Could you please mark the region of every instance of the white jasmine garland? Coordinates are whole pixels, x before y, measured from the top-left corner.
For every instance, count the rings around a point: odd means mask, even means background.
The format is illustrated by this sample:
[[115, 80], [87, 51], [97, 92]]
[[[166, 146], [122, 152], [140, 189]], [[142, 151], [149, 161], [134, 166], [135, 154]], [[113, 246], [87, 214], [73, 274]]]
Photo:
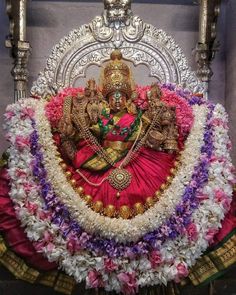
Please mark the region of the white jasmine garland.
[[42, 151], [44, 156], [44, 164], [48, 174], [48, 179], [52, 185], [53, 189], [61, 201], [66, 205], [74, 219], [89, 233], [96, 233], [102, 237], [113, 238], [120, 242], [125, 241], [137, 241], [142, 235], [155, 229], [171, 215], [174, 208], [180, 200], [186, 185], [190, 181], [194, 168], [199, 162], [200, 149], [203, 143], [203, 137], [204, 125], [206, 121], [207, 109], [205, 105], [193, 107], [195, 119], [194, 124], [186, 142], [184, 151], [181, 157], [181, 167], [170, 185], [163, 194], [161, 199], [151, 208], [141, 215], [136, 216], [130, 220], [125, 220], [121, 218], [115, 219], [103, 216], [89, 208], [84, 201], [78, 201], [78, 194], [68, 182], [59, 164], [59, 160], [57, 157], [57, 149], [53, 141], [50, 125], [44, 113], [45, 102], [38, 101], [35, 118], [39, 136], [39, 141], [42, 147]]
[[[121, 285], [117, 277], [118, 272], [136, 272], [137, 284], [141, 286], [161, 284], [165, 284], [169, 281], [174, 279], [178, 274], [177, 267], [179, 263], [183, 263], [186, 267], [190, 267], [194, 264], [196, 260], [208, 246], [206, 235], [209, 229], [216, 229], [220, 228], [222, 219], [227, 210], [216, 198], [215, 190], [220, 189], [224, 192], [230, 201], [232, 193], [232, 187], [231, 183], [234, 179], [229, 153], [226, 146], [229, 140], [226, 129], [222, 125], [214, 127], [214, 155], [216, 159], [210, 163], [209, 170], [209, 180], [202, 190], [209, 198], [202, 201], [192, 216], [192, 222], [197, 226], [198, 232], [197, 240], [191, 242], [186, 233], [174, 240], [165, 242], [161, 248], [162, 264], [154, 270], [151, 268], [150, 263], [146, 256], [131, 261], [125, 258], [112, 259], [119, 267], [119, 271], [113, 271], [110, 275], [105, 271], [103, 263], [104, 257], [94, 256], [87, 251], [82, 251], [72, 256], [67, 249], [67, 241], [61, 235], [59, 228], [55, 225], [51, 224], [50, 220], [41, 220], [38, 214], [36, 216], [30, 213], [26, 206], [27, 200], [38, 206], [38, 211], [43, 208], [44, 203], [41, 197], [31, 170], [31, 163], [34, 159], [30, 152], [30, 148], [26, 146], [21, 153], [14, 145], [16, 136], [23, 131], [25, 136], [29, 136], [33, 131], [30, 120], [26, 119], [21, 125], [21, 130], [18, 129], [19, 125], [16, 126], [9, 123], [12, 146], [10, 150], [9, 168], [8, 172], [11, 179], [11, 188], [10, 195], [16, 206], [17, 212], [23, 226], [26, 226], [26, 232], [29, 239], [35, 242], [43, 240], [45, 232], [49, 232], [52, 237], [53, 248], [51, 250], [46, 243], [42, 250], [49, 261], [56, 261], [64, 269], [67, 274], [71, 275], [79, 282], [86, 280], [88, 273], [91, 269], [97, 269], [101, 274], [105, 285], [105, 289], [109, 291], [114, 290], [120, 293], [121, 289]], [[226, 122], [224, 112], [221, 106], [216, 105], [213, 115], [213, 119], [219, 119]], [[197, 157], [199, 160], [201, 145], [192, 146], [192, 154], [197, 147], [198, 152]], [[29, 193], [25, 187], [26, 183], [32, 185], [32, 189]], [[20, 178], [17, 176], [19, 171], [25, 173], [25, 176]], [[201, 138], [203, 137], [204, 125], [200, 127], [202, 133]], [[16, 116], [13, 121], [20, 118], [20, 108], [19, 110], [19, 116]], [[194, 173], [188, 166], [185, 170]], [[185, 185], [189, 182], [183, 179]], [[185, 151], [182, 156], [185, 160]]]

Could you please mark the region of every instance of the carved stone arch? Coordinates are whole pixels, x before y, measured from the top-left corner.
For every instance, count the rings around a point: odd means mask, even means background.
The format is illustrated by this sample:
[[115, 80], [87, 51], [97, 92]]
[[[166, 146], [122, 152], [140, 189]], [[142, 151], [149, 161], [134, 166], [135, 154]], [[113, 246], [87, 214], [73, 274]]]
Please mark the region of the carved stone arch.
[[187, 60], [179, 46], [175, 42], [172, 37], [168, 36], [165, 32], [149, 24], [145, 24], [138, 16], [130, 16], [127, 22], [110, 25], [106, 25], [106, 20], [103, 16], [94, 18], [90, 24], [84, 25], [79, 28], [72, 31], [65, 37], [54, 47], [43, 72], [41, 72], [38, 78], [34, 83], [31, 92], [33, 95], [40, 96], [44, 98], [50, 97], [63, 88], [73, 86], [78, 78], [85, 77], [86, 69], [93, 64], [100, 66], [109, 59], [111, 51], [115, 48], [120, 48], [123, 54], [124, 59], [131, 62], [136, 66], [142, 64], [147, 66], [151, 77], [155, 77], [161, 83], [170, 82], [178, 84], [185, 88], [195, 92], [204, 92], [204, 86], [198, 79], [195, 72], [191, 71], [188, 66]]

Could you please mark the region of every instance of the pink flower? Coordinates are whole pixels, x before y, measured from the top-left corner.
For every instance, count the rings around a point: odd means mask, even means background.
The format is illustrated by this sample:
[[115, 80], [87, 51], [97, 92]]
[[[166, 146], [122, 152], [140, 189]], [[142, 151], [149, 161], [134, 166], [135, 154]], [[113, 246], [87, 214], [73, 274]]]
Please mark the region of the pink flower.
[[35, 246], [36, 251], [41, 252], [42, 252], [42, 248], [46, 248], [47, 251], [50, 252], [55, 248], [55, 245], [53, 243], [53, 237], [51, 233], [47, 231], [45, 231], [44, 234], [44, 236], [42, 240], [36, 243], [34, 243], [34, 248]]
[[37, 252], [42, 252], [42, 248], [44, 247], [45, 243], [42, 241], [34, 243], [34, 247]]
[[150, 259], [151, 265], [153, 269], [154, 269], [161, 264], [162, 261], [161, 256], [159, 251], [154, 250], [151, 252]]
[[23, 183], [23, 186], [26, 193], [28, 193], [32, 190], [33, 186], [31, 183]]
[[90, 270], [87, 277], [87, 283], [90, 288], [99, 288], [104, 286], [104, 282], [103, 282], [101, 274], [96, 270]]
[[28, 202], [27, 201], [26, 207], [28, 211], [32, 214], [35, 214], [37, 212], [38, 206], [38, 205]]
[[20, 178], [23, 178], [27, 175], [25, 171], [19, 168], [17, 168], [15, 172], [16, 176]]
[[27, 107], [26, 107], [22, 109], [21, 119], [32, 118], [33, 118], [35, 112], [33, 108]]
[[185, 264], [183, 263], [179, 263], [176, 268], [177, 268], [177, 275], [175, 277], [175, 282], [178, 283], [182, 280], [181, 279], [188, 276], [189, 272]]
[[81, 250], [81, 248], [76, 240], [74, 236], [72, 236], [69, 239], [68, 243], [67, 241], [67, 248], [70, 253], [73, 254], [77, 251]]
[[230, 205], [231, 201], [230, 200], [225, 193], [225, 192], [219, 189], [215, 191], [215, 198], [217, 202], [221, 203], [226, 211], [228, 211], [230, 209]]
[[137, 100], [136, 98], [135, 100], [135, 104], [142, 110], [146, 110], [148, 108], [148, 104], [147, 91], [151, 90], [150, 89], [150, 86], [143, 86], [145, 87], [140, 86], [136, 86], [136, 90], [138, 94]]
[[55, 247], [55, 245], [54, 244], [50, 242], [50, 243], [47, 244], [46, 248], [48, 252], [52, 252], [52, 251]]
[[190, 223], [192, 224], [189, 224], [187, 228], [187, 232], [189, 240], [194, 241], [197, 239], [198, 233], [196, 225], [194, 223]]
[[23, 149], [26, 147], [28, 147], [30, 145], [30, 141], [29, 138], [24, 137], [20, 135], [18, 135], [17, 137], [16, 135], [15, 143], [18, 149], [22, 150]]
[[43, 210], [41, 210], [38, 214], [38, 215], [41, 220], [45, 220], [49, 218], [51, 215], [51, 213]]
[[79, 92], [83, 92], [83, 88], [79, 87], [80, 88], [66, 88], [64, 89], [54, 97], [53, 96], [47, 105], [46, 104], [45, 111], [46, 115], [52, 126], [53, 127], [57, 127], [58, 124], [60, 119], [61, 119], [63, 112], [63, 105], [65, 98], [69, 96], [74, 97], [76, 97], [77, 96]]
[[7, 111], [4, 115], [4, 116], [6, 120], [10, 120], [11, 118], [15, 116], [15, 113], [12, 111]]
[[44, 234], [44, 241], [47, 242], [51, 242], [53, 239], [53, 237], [51, 233], [47, 231], [45, 231]]
[[90, 236], [85, 232], [83, 232], [79, 238], [79, 243], [82, 248], [84, 248], [85, 247], [87, 242], [90, 238]]
[[216, 118], [212, 120], [211, 119], [211, 124], [214, 126], [222, 126], [224, 122], [222, 119]]
[[107, 272], [111, 272], [117, 269], [118, 267], [113, 261], [113, 260], [109, 258], [105, 258], [104, 261], [104, 265], [105, 269]]
[[205, 194], [199, 194], [201, 195], [197, 195], [197, 198], [201, 201], [203, 201], [209, 199], [209, 196]]
[[117, 276], [122, 286], [122, 292], [127, 295], [131, 295], [136, 293], [137, 291], [138, 293], [138, 287], [134, 271], [133, 273], [123, 273], [125, 272], [118, 274]]
[[214, 237], [218, 231], [219, 230], [213, 229], [209, 229], [205, 237], [206, 239], [209, 243], [210, 244], [212, 244], [214, 241]]

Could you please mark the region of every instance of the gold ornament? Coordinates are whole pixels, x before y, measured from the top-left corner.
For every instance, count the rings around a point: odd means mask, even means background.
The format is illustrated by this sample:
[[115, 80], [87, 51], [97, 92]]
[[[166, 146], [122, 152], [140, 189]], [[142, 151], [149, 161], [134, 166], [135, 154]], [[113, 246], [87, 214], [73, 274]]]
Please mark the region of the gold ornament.
[[161, 195], [161, 192], [160, 191], [156, 191], [155, 194], [155, 199], [158, 201]]
[[67, 178], [70, 178], [72, 175], [73, 174], [69, 171], [66, 171], [65, 174]]
[[104, 97], [106, 97], [111, 93], [117, 91], [119, 91], [127, 95], [127, 97], [130, 97], [132, 93], [132, 85], [131, 72], [129, 68], [122, 60], [122, 53], [118, 50], [114, 50], [111, 54], [110, 59], [111, 57], [111, 61], [107, 63], [105, 67], [103, 72], [103, 76], [101, 78], [102, 85], [101, 86]]
[[103, 202], [101, 201], [96, 201], [93, 205], [93, 210], [97, 213], [101, 213], [103, 209]]
[[152, 207], [154, 204], [155, 203], [153, 197], [148, 197], [146, 200], [146, 204], [148, 207]]
[[57, 158], [59, 161], [60, 164], [61, 162], [62, 164], [63, 160], [60, 156], [57, 156]]
[[175, 167], [178, 167], [179, 166], [179, 162], [177, 161], [175, 161], [174, 164]]
[[131, 211], [129, 207], [125, 205], [123, 205], [120, 209], [120, 216], [124, 219], [129, 219], [131, 216]]
[[76, 190], [77, 191], [79, 195], [81, 195], [85, 192], [84, 191], [83, 187], [79, 186], [81, 187], [77, 187]]
[[169, 184], [172, 180], [172, 177], [170, 176], [169, 175], [166, 179], [166, 180]]
[[60, 163], [61, 168], [64, 170], [68, 169], [67, 168], [67, 166], [65, 162], [61, 162], [63, 163]]
[[110, 185], [119, 191], [121, 191], [128, 187], [131, 182], [132, 176], [128, 171], [122, 168], [115, 168], [108, 177], [108, 182], [109, 180]]
[[116, 210], [115, 206], [112, 205], [108, 205], [104, 210], [105, 215], [111, 218], [112, 216], [113, 218], [116, 212]]
[[164, 183], [160, 186], [160, 190], [164, 191], [166, 188], [167, 187], [165, 183]]
[[71, 179], [70, 182], [73, 188], [74, 187], [75, 187], [77, 183], [78, 182], [74, 179]]
[[143, 214], [145, 210], [143, 204], [141, 203], [135, 203], [134, 205], [134, 209], [136, 214]]
[[175, 174], [176, 173], [176, 169], [175, 168], [171, 168], [170, 171], [171, 174]]
[[92, 197], [90, 195], [86, 195], [85, 194], [84, 199], [87, 204], [90, 204], [92, 201]]

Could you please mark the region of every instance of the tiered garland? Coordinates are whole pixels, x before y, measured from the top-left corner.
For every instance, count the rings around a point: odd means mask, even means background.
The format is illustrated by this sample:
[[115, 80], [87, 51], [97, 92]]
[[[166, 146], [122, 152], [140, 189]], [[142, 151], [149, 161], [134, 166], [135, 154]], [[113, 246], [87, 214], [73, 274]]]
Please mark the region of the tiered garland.
[[[183, 138], [189, 132], [181, 158], [181, 166], [169, 187], [164, 191], [161, 200], [143, 214], [129, 220], [117, 219], [102, 216], [90, 209], [67, 180], [60, 165], [57, 149], [53, 141], [50, 122], [55, 124], [61, 114], [55, 114], [52, 119], [53, 105], [44, 101], [32, 99], [22, 100], [8, 107], [6, 115], [7, 137], [11, 143], [8, 174], [11, 180], [11, 188], [10, 195], [14, 203], [17, 214], [36, 250], [45, 254], [49, 261], [54, 261], [78, 282], [85, 280], [88, 287], [94, 288], [103, 287], [109, 291], [113, 290], [133, 295], [140, 286], [164, 284], [171, 280], [179, 281], [188, 275], [188, 270], [207, 247], [220, 227], [225, 214], [229, 209], [232, 193], [232, 186], [235, 181], [229, 151], [230, 144], [227, 132], [227, 117], [222, 106], [208, 103], [172, 85], [163, 85], [164, 100], [171, 105], [181, 104], [186, 108], [187, 117], [177, 109], [177, 117]], [[143, 94], [147, 89], [138, 88], [140, 95], [136, 104], [145, 109], [145, 98]], [[61, 99], [60, 107], [64, 101]]]

